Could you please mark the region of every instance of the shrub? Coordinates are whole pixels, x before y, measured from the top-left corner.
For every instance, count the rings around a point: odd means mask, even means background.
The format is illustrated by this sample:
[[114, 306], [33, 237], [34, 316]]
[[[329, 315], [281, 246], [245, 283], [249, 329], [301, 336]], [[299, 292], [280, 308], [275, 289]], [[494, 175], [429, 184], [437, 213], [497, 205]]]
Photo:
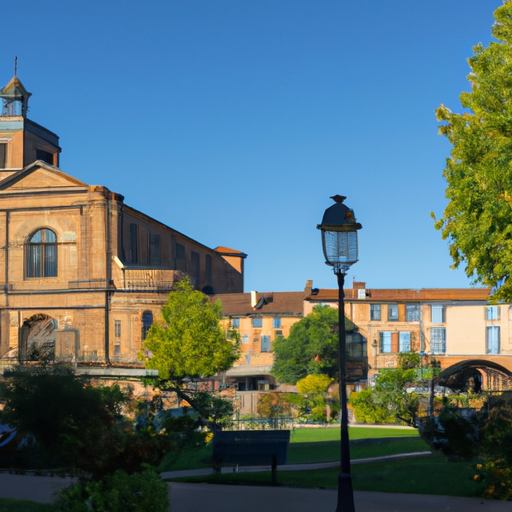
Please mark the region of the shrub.
[[129, 475], [124, 471], [120, 470], [100, 481], [73, 485], [59, 491], [53, 504], [56, 510], [63, 512], [121, 512], [167, 512], [169, 507], [168, 490], [167, 484], [152, 470], [147, 469], [143, 472]]
[[502, 459], [488, 460], [481, 464], [477, 464], [476, 468], [477, 472], [474, 478], [476, 482], [483, 481], [485, 486], [482, 496], [487, 499], [494, 499], [506, 501], [512, 501], [512, 469], [506, 461]]

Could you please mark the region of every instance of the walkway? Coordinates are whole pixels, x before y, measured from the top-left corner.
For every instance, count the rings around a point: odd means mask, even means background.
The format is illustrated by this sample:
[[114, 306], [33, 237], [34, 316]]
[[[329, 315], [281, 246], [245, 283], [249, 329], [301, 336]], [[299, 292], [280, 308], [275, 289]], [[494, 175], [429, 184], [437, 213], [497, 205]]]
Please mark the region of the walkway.
[[[236, 486], [169, 482], [169, 493], [171, 504], [170, 512], [225, 512], [228, 508], [230, 512], [289, 512], [310, 512], [314, 510], [334, 512], [336, 508], [337, 490], [299, 489], [282, 487]], [[511, 502], [490, 501], [479, 498], [463, 498], [442, 496], [364, 492], [354, 491], [356, 512], [511, 512]], [[0, 474], [0, 496], [3, 497], [49, 503], [55, 490], [70, 484], [72, 480], [68, 478], [27, 476], [6, 474]], [[277, 471], [318, 469], [338, 466], [338, 462], [332, 463], [300, 464], [279, 466]], [[167, 479], [183, 476], [211, 474], [212, 470], [208, 468], [201, 469], [161, 473], [162, 478]], [[387, 458], [399, 458], [430, 455], [430, 452], [419, 452], [411, 454], [396, 455], [371, 459], [357, 459], [350, 462], [354, 464]], [[238, 467], [239, 472], [270, 471], [270, 466]], [[223, 468], [222, 473], [232, 472], [238, 468]]]
[[[310, 512], [316, 510], [335, 512], [337, 491], [327, 490], [297, 489], [281, 487], [231, 486], [204, 484], [192, 484], [171, 482], [170, 487], [171, 512], [227, 512], [262, 512]], [[355, 512], [511, 512], [511, 502], [492, 501], [475, 498], [463, 498], [423, 495], [375, 493], [355, 491]], [[43, 477], [0, 474], [0, 496], [4, 497], [29, 500], [46, 503], [50, 502], [53, 490], [68, 485], [71, 480], [55, 477]]]

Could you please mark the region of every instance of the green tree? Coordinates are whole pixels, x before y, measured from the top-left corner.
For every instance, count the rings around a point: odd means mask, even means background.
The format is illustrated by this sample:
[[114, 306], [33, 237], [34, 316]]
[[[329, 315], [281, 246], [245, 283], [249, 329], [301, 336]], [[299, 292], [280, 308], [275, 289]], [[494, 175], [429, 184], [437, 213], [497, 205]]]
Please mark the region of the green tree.
[[265, 394], [259, 398], [257, 409], [258, 414], [262, 417], [270, 420], [274, 427], [277, 427], [277, 423], [279, 416], [291, 415], [291, 405], [289, 400], [287, 394], [281, 393], [271, 392]]
[[309, 375], [304, 378], [298, 381], [296, 384], [298, 391], [303, 395], [307, 395], [311, 396], [316, 395], [325, 395], [329, 386], [333, 381], [333, 379], [326, 375]]
[[419, 407], [419, 395], [415, 392], [408, 392], [407, 388], [422, 382], [421, 373], [421, 356], [416, 353], [399, 354], [397, 367], [383, 370], [375, 377], [375, 384], [372, 388], [350, 396], [350, 402], [354, 409], [355, 416], [358, 421], [376, 423], [400, 423], [415, 426]]
[[[324, 374], [318, 375], [308, 375], [296, 383], [297, 388], [302, 397], [302, 415], [317, 421], [326, 421], [331, 418], [327, 418], [328, 414], [327, 409], [327, 392], [329, 385], [333, 382], [332, 378]], [[337, 400], [339, 403], [339, 395]]]
[[494, 288], [494, 300], [512, 300], [512, 281], [510, 277], [512, 264], [512, 2], [508, 1], [494, 12], [496, 22], [492, 29], [492, 35], [497, 39], [486, 48], [480, 43], [473, 48], [473, 56], [468, 60], [471, 70], [468, 79], [471, 84], [471, 92], [462, 92], [460, 99], [464, 112], [458, 115], [442, 105], [436, 111], [438, 121], [442, 122], [439, 131], [448, 138], [453, 147], [444, 172], [447, 183], [446, 196], [449, 200], [443, 216], [435, 225], [442, 233], [443, 238], [448, 240], [454, 269], [464, 263], [466, 273], [475, 283], [481, 283]]
[[[32, 464], [63, 464], [93, 473], [100, 468], [111, 452], [112, 440], [121, 416], [121, 409], [129, 399], [129, 394], [117, 386], [94, 386], [88, 381], [75, 376], [69, 369], [45, 365], [41, 367], [18, 367], [9, 372], [7, 381], [2, 384], [0, 397], [4, 407], [0, 414], [0, 422], [14, 426], [21, 436], [34, 435], [35, 445], [27, 450]], [[22, 465], [29, 461], [19, 460]]]
[[213, 394], [200, 389], [200, 380], [229, 369], [238, 358], [240, 354], [238, 333], [234, 330], [224, 331], [220, 323], [222, 316], [222, 305], [220, 301], [211, 304], [206, 295], [194, 289], [189, 279], [186, 278], [176, 283], [162, 311], [162, 320], [153, 324], [148, 332], [141, 355], [150, 353], [150, 357], [146, 357], [145, 364], [147, 368], [158, 370], [159, 378], [151, 380], [152, 385], [161, 389], [174, 392], [198, 412], [202, 421], [214, 429], [226, 418], [232, 414], [232, 405]]
[[144, 345], [145, 349], [153, 353], [145, 362], [146, 368], [157, 369], [161, 379], [175, 379], [209, 377], [230, 368], [239, 356], [239, 347], [234, 331], [224, 332], [220, 323], [222, 316], [222, 305], [220, 301], [211, 304], [206, 295], [194, 289], [189, 279], [187, 278], [178, 282], [175, 286], [162, 310], [163, 321], [154, 323], [148, 332]]
[[[287, 338], [280, 337], [275, 340], [272, 347], [275, 354], [275, 361], [273, 366], [272, 373], [279, 382], [293, 384], [311, 374], [325, 374], [333, 378], [337, 375], [338, 367], [337, 349], [338, 345], [338, 310], [324, 305], [316, 305], [311, 313], [293, 325]], [[346, 318], [344, 327], [348, 330], [353, 329], [353, 324]]]

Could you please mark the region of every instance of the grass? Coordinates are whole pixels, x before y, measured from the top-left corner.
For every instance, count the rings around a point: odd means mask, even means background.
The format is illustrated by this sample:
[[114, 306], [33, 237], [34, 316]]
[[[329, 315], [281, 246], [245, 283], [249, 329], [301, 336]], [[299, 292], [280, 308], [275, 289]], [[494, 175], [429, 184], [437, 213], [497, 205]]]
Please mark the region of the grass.
[[181, 453], [176, 459], [173, 453], [170, 453], [166, 455], [157, 469], [157, 472], [176, 471], [182, 470], [203, 468], [212, 467], [212, 444], [209, 443], [205, 446]]
[[[417, 430], [415, 429], [378, 428], [366, 427], [349, 427], [349, 436], [351, 440], [362, 439], [370, 439], [393, 437], [419, 437]], [[291, 443], [321, 442], [332, 441], [340, 441], [340, 428], [302, 428], [293, 430], [291, 434]]]
[[[416, 430], [412, 429], [374, 428], [350, 427], [349, 432], [351, 440], [356, 441], [351, 447], [351, 459], [363, 458], [428, 450], [427, 445], [420, 439]], [[326, 462], [339, 460], [339, 450], [340, 428], [311, 429], [305, 428], [292, 431], [288, 455], [288, 463]], [[211, 444], [201, 448], [185, 452], [175, 459], [172, 454], [168, 454], [157, 469], [160, 472], [211, 467]]]
[[[473, 481], [474, 472], [467, 462], [452, 463], [447, 461], [440, 453], [428, 456], [408, 459], [394, 460], [353, 465], [352, 470], [354, 490], [396, 493], [429, 494], [468, 497], [480, 495], [482, 484], [478, 484]], [[337, 489], [338, 467], [326, 469], [302, 471], [284, 471], [278, 472], [278, 484], [290, 487]], [[221, 484], [254, 485], [270, 485], [270, 473], [239, 473], [183, 478], [178, 480], [189, 482], [205, 482]]]
[[0, 498], [0, 512], [55, 512], [55, 508], [48, 504], [37, 503], [32, 501], [24, 500], [19, 500], [4, 498]]
[[[357, 459], [375, 457], [405, 453], [418, 452], [430, 450], [428, 446], [424, 441], [419, 438], [405, 438], [401, 439], [377, 439], [370, 443], [359, 444], [353, 442], [350, 449], [351, 459]], [[340, 447], [339, 443], [333, 442], [326, 442], [322, 443], [300, 443], [290, 444], [288, 452], [288, 464], [336, 461], [340, 459]]]

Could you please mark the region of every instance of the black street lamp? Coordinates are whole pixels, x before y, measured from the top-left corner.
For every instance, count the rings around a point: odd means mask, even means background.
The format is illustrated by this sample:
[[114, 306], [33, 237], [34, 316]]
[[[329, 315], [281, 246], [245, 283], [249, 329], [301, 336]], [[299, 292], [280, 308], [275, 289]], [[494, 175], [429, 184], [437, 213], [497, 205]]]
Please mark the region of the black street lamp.
[[331, 198], [336, 202], [325, 211], [321, 224], [316, 227], [321, 230], [323, 250], [326, 264], [332, 266], [338, 281], [339, 295], [338, 315], [339, 329], [338, 357], [339, 363], [339, 380], [341, 415], [341, 446], [340, 473], [338, 477], [338, 492], [336, 512], [355, 512], [350, 465], [350, 458], [348, 424], [346, 377], [346, 339], [344, 305], [344, 282], [346, 273], [350, 266], [358, 261], [358, 250], [357, 231], [362, 228], [361, 224], [357, 223], [353, 211], [342, 203], [347, 197], [336, 195]]

